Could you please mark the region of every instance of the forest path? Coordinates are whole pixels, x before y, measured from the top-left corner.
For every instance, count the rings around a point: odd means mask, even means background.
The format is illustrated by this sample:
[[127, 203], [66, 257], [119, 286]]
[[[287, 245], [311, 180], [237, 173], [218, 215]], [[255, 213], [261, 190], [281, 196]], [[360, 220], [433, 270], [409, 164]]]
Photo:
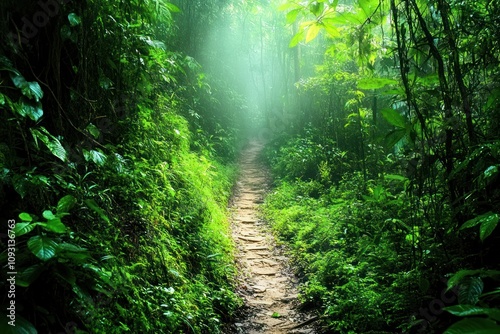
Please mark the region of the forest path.
[[260, 164], [258, 160], [263, 144], [257, 141], [251, 141], [244, 150], [240, 162], [240, 175], [231, 209], [233, 213], [232, 231], [237, 250], [236, 259], [239, 272], [238, 285], [238, 292], [245, 302], [246, 309], [243, 316], [234, 323], [230, 333], [254, 334], [315, 333], [315, 331], [306, 325], [304, 321], [305, 315], [296, 310], [298, 304], [297, 297], [297, 280], [288, 266], [288, 259], [279, 248], [267, 223], [259, 219], [258, 207], [263, 201], [265, 192], [268, 187], [265, 167]]

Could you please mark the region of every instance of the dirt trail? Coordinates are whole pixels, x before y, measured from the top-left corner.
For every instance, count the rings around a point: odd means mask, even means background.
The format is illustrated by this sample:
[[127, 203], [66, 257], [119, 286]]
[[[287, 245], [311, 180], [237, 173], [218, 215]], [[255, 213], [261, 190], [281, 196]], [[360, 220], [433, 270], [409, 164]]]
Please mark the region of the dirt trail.
[[257, 334], [262, 333], [270, 334], [293, 333], [316, 333], [313, 329], [303, 323], [312, 319], [297, 311], [297, 282], [295, 277], [288, 267], [288, 260], [277, 247], [273, 236], [267, 224], [259, 219], [258, 206], [262, 203], [267, 185], [267, 180], [265, 170], [258, 161], [258, 156], [263, 147], [261, 143], [252, 140], [243, 153], [240, 165], [241, 173], [232, 207], [233, 217], [232, 231], [237, 248], [237, 265], [239, 269], [239, 293], [245, 301], [246, 307], [245, 315], [234, 324], [231, 333]]

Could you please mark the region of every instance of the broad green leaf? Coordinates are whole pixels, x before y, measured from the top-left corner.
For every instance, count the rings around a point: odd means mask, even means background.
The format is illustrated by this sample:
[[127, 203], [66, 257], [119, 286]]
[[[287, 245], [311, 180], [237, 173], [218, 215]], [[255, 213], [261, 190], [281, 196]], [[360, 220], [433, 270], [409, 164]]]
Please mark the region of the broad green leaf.
[[33, 220], [30, 214], [24, 212], [19, 214], [19, 218], [23, 221], [30, 222]]
[[482, 270], [478, 269], [480, 270], [461, 270], [456, 273], [448, 280], [447, 285], [447, 290], [449, 290], [458, 285], [462, 279], [469, 276], [476, 275], [482, 271]]
[[173, 13], [178, 13], [182, 11], [175, 5], [171, 3], [167, 2], [166, 4], [165, 2], [165, 5], [169, 11]]
[[362, 24], [366, 19], [365, 15], [362, 12], [357, 14], [352, 13], [348, 12], [343, 12], [338, 15], [334, 18], [336, 23], [336, 24], [343, 25], [350, 25], [354, 24], [355, 25]]
[[20, 89], [23, 95], [38, 102], [43, 98], [43, 91], [38, 83], [39, 82], [28, 82], [21, 74], [17, 73], [10, 73], [11, 80], [16, 87]]
[[321, 21], [325, 27], [330, 26], [337, 26], [342, 25], [342, 21], [343, 21], [339, 16], [335, 16], [333, 17], [329, 16], [329, 17], [322, 18]]
[[73, 27], [81, 24], [81, 19], [78, 15], [74, 13], [70, 13], [68, 16], [68, 20], [71, 26]]
[[37, 122], [43, 115], [43, 111], [42, 106], [40, 102], [38, 102], [35, 104], [32, 102], [23, 98], [15, 105], [13, 109], [20, 115], [23, 117], [28, 117], [34, 121]]
[[95, 139], [99, 138], [100, 134], [100, 131], [94, 124], [90, 123], [86, 128], [86, 129], [94, 138]]
[[46, 261], [54, 257], [56, 253], [57, 244], [54, 240], [50, 238], [45, 236], [41, 236], [37, 235], [32, 237], [28, 241], [28, 247], [34, 255], [43, 261]]
[[52, 213], [53, 212], [49, 210], [45, 210], [42, 214], [43, 217], [48, 220], [54, 219], [57, 217]]
[[340, 36], [340, 32], [335, 26], [331, 25], [323, 25], [326, 31], [331, 38], [334, 38]]
[[388, 85], [393, 85], [398, 83], [398, 81], [393, 79], [385, 78], [365, 78], [360, 80], [359, 80], [357, 84], [358, 89], [362, 89], [366, 90], [371, 89], [379, 89], [384, 87]]
[[98, 214], [102, 219], [108, 223], [110, 223], [110, 219], [108, 217], [105, 213], [103, 209], [99, 207], [95, 200], [91, 199], [88, 199], [84, 201], [87, 206], [92, 210]]
[[480, 277], [469, 277], [466, 279], [461, 281], [459, 288], [458, 295], [458, 299], [460, 304], [464, 304], [475, 305], [479, 300], [479, 298], [483, 290], [484, 285]]
[[68, 213], [73, 207], [76, 203], [76, 198], [70, 195], [66, 195], [60, 199], [57, 205], [57, 214], [64, 213]]
[[463, 305], [462, 304], [458, 305], [450, 306], [443, 309], [454, 315], [463, 317], [467, 316], [478, 315], [486, 315], [492, 319], [500, 321], [500, 309], [479, 307], [472, 305]]
[[309, 28], [307, 32], [306, 39], [306, 43], [307, 43], [315, 39], [320, 31], [321, 27], [318, 23], [313, 23]]
[[500, 333], [500, 327], [495, 322], [488, 319], [480, 318], [468, 318], [461, 320], [449, 327], [443, 334], [496, 334]]
[[96, 150], [92, 150], [88, 151], [84, 149], [83, 152], [84, 157], [86, 161], [90, 161], [94, 162], [97, 166], [102, 166], [106, 163], [107, 157], [104, 153], [101, 152]]
[[402, 129], [406, 129], [407, 123], [406, 119], [397, 111], [393, 109], [385, 108], [380, 111], [383, 117], [391, 124], [397, 127]]
[[36, 226], [36, 224], [33, 224], [28, 222], [26, 223], [16, 223], [15, 227], [13, 231], [14, 231], [16, 237], [26, 234], [32, 231]]
[[482, 241], [490, 235], [496, 227], [497, 226], [500, 219], [499, 214], [495, 213], [490, 215], [482, 220], [480, 228], [480, 238]]
[[385, 136], [384, 140], [384, 144], [387, 148], [391, 148], [395, 146], [398, 142], [406, 136], [406, 129], [397, 129], [392, 131], [391, 131]]
[[490, 211], [486, 213], [478, 216], [465, 222], [460, 228], [460, 230], [473, 227], [481, 223], [480, 232], [480, 236], [481, 240], [483, 240], [490, 235], [495, 228], [499, 221], [499, 215]]
[[50, 180], [48, 177], [41, 175], [31, 175], [31, 182], [33, 185], [40, 186], [50, 186]]
[[36, 145], [39, 138], [47, 147], [52, 154], [64, 162], [67, 160], [67, 153], [66, 151], [58, 139], [49, 133], [43, 126], [38, 129], [31, 128], [30, 130], [35, 140]]
[[41, 87], [38, 82], [28, 82], [28, 88], [31, 93], [31, 94], [35, 99], [38, 103], [43, 97], [43, 91], [41, 88]]
[[360, 7], [366, 16], [367, 18], [372, 16], [375, 11], [379, 5], [379, 0], [358, 0], [358, 3]]
[[291, 41], [289, 45], [290, 48], [294, 47], [304, 38], [305, 32], [304, 30], [300, 30], [297, 34], [295, 34]]
[[296, 21], [296, 20], [298, 16], [301, 13], [302, 9], [300, 8], [296, 8], [298, 9], [291, 10], [291, 11], [287, 13], [286, 18], [286, 22], [290, 24]]
[[56, 217], [55, 219], [52, 219], [47, 222], [44, 227], [46, 229], [51, 231], [55, 233], [64, 233], [67, 231], [67, 227], [62, 223], [61, 219]]
[[18, 114], [22, 117], [25, 118], [28, 116], [27, 112], [28, 112], [27, 108], [25, 108], [24, 104], [21, 100], [20, 102], [14, 103], [11, 104], [11, 110]]
[[0, 333], [5, 334], [36, 334], [38, 333], [36, 329], [33, 324], [32, 324], [22, 316], [18, 314], [15, 315], [15, 327], [8, 324], [9, 319], [8, 315], [3, 309], [0, 315], [3, 321], [0, 321]]
[[124, 157], [117, 153], [115, 153], [111, 156], [112, 158], [112, 165], [114, 170], [118, 173], [122, 173], [125, 171], [125, 167], [126, 161]]
[[449, 290], [456, 286], [466, 277], [471, 276], [488, 277], [499, 278], [500, 276], [500, 271], [496, 270], [486, 270], [479, 269], [475, 270], [461, 270], [456, 273], [448, 280], [447, 285], [447, 290]]
[[480, 215], [465, 222], [460, 228], [460, 230], [473, 227], [481, 223], [484, 218], [488, 217], [494, 213], [492, 212], [491, 211], [484, 214]]

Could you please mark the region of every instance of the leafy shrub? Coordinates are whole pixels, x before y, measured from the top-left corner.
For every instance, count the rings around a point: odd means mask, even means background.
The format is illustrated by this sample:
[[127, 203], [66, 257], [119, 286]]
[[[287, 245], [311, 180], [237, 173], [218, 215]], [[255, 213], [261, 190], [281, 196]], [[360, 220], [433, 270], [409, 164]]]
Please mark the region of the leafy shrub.
[[[346, 333], [351, 332], [388, 331], [408, 323], [408, 316], [419, 304], [418, 293], [414, 275], [405, 273], [413, 273], [411, 257], [412, 251], [411, 243], [406, 240], [408, 233], [400, 227], [398, 222], [406, 219], [405, 214], [407, 207], [406, 196], [401, 187], [394, 187], [391, 180], [370, 183], [366, 193], [360, 173], [346, 176], [335, 186], [325, 190], [321, 184], [314, 186], [315, 192], [322, 194], [318, 197], [310, 191], [313, 181], [281, 182], [265, 201], [264, 213], [271, 221], [273, 228], [281, 239], [290, 245], [294, 260], [303, 276], [301, 297], [305, 305], [319, 309], [325, 325], [330, 331]], [[414, 291], [414, 295], [406, 295], [408, 289]]]
[[316, 180], [326, 184], [339, 180], [349, 165], [346, 159], [346, 153], [339, 150], [333, 141], [319, 135], [316, 130], [308, 129], [304, 136], [298, 136], [288, 141], [284, 144], [277, 148], [270, 147], [268, 155], [271, 156], [271, 163], [273, 174], [279, 176], [286, 180], [294, 180], [298, 178], [305, 180]]

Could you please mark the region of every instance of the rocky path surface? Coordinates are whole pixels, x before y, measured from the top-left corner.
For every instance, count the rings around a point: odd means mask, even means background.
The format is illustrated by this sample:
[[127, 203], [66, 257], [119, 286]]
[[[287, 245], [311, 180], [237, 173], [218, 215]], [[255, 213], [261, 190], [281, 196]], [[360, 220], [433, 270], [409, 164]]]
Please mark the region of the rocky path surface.
[[239, 293], [244, 300], [246, 306], [244, 314], [231, 328], [230, 333], [256, 334], [261, 333], [272, 334], [291, 333], [315, 333], [308, 323], [315, 319], [300, 313], [297, 309], [297, 280], [289, 268], [287, 258], [277, 246], [270, 229], [265, 222], [259, 219], [258, 206], [262, 203], [267, 186], [266, 169], [257, 161], [263, 145], [256, 141], [251, 141], [243, 153], [241, 160], [241, 173], [232, 207], [233, 217], [232, 232], [237, 248], [237, 265], [239, 269]]

